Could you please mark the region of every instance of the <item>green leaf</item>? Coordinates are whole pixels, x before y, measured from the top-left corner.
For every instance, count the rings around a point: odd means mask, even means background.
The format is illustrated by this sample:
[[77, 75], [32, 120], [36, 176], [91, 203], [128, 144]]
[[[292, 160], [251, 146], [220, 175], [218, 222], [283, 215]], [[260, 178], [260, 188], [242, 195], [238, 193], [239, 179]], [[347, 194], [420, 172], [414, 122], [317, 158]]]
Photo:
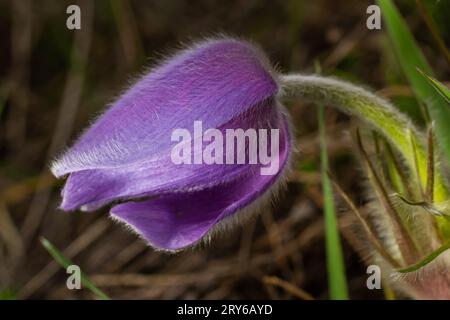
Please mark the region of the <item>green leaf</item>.
[[325, 136], [324, 113], [324, 106], [320, 105], [318, 114], [321, 154], [321, 166], [325, 217], [326, 244], [327, 266], [328, 279], [330, 295], [330, 299], [337, 300], [348, 300], [348, 293], [342, 248], [338, 229], [331, 183], [327, 173], [328, 171], [328, 160], [326, 140]]
[[[67, 267], [74, 264], [74, 263], [64, 256], [63, 253], [58, 250], [51, 242], [44, 238], [41, 238], [41, 242], [44, 247], [55, 260], [57, 262], [64, 268], [67, 269]], [[96, 295], [103, 300], [111, 300], [105, 293], [95, 286], [93, 282], [91, 282], [85, 274], [81, 272], [81, 281], [82, 285], [88, 289]]]
[[448, 128], [450, 121], [450, 110], [445, 99], [439, 94], [429, 82], [417, 72], [416, 68], [419, 68], [429, 75], [433, 75], [432, 70], [414, 39], [405, 22], [391, 0], [376, 0], [382, 10], [382, 14], [386, 23], [389, 35], [400, 64], [417, 97], [429, 107], [430, 114], [436, 125], [436, 133], [439, 144], [450, 163], [450, 132]]
[[438, 93], [444, 98], [449, 105], [450, 105], [450, 89], [446, 86], [434, 78], [428, 75], [418, 68], [417, 69], [422, 75], [433, 87], [436, 91]]

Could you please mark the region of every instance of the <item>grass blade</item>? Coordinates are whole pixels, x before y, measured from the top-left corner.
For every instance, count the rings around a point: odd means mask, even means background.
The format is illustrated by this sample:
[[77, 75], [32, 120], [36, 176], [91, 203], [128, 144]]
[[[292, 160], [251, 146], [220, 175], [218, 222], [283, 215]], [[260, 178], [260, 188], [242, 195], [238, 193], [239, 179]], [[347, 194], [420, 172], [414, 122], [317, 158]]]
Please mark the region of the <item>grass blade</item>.
[[[67, 269], [67, 267], [74, 264], [74, 263], [64, 256], [63, 253], [58, 250], [51, 242], [44, 238], [41, 238], [41, 242], [44, 247], [48, 252], [63, 268]], [[109, 296], [108, 296], [102, 291], [93, 284], [84, 273], [81, 273], [81, 282], [84, 286], [96, 295], [103, 300], [110, 300]]]
[[324, 204], [325, 218], [326, 242], [327, 268], [330, 299], [337, 300], [346, 300], [349, 298], [348, 293], [345, 270], [341, 244], [335, 211], [334, 202], [331, 184], [327, 174], [328, 170], [328, 158], [326, 144], [324, 118], [324, 106], [319, 106], [319, 112], [318, 116], [319, 120], [319, 128], [321, 152], [321, 163]]
[[450, 123], [450, 110], [444, 98], [436, 92], [433, 86], [417, 72], [416, 68], [423, 70], [426, 74], [433, 75], [432, 70], [414, 39], [405, 22], [391, 0], [378, 0], [377, 2], [381, 7], [383, 16], [385, 20], [390, 38], [397, 56], [400, 64], [417, 97], [428, 106], [432, 120], [436, 123], [436, 134], [439, 144], [447, 158], [450, 162], [450, 133], [448, 129], [448, 123]]
[[422, 74], [422, 75], [436, 91], [438, 93], [444, 98], [449, 105], [450, 105], [450, 89], [445, 85], [440, 82], [434, 78], [428, 75], [418, 68], [417, 70]]

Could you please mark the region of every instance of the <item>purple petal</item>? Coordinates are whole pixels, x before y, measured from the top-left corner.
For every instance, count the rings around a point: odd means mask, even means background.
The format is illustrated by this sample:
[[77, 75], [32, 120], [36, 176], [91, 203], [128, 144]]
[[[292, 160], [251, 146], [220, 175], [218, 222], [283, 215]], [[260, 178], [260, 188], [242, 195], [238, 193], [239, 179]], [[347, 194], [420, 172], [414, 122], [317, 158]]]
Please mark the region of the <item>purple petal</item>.
[[[241, 176], [259, 174], [259, 166], [252, 164], [229, 164], [225, 165], [207, 164], [175, 165], [170, 158], [170, 150], [156, 160], [152, 159], [113, 169], [107, 169], [87, 170], [71, 173], [62, 194], [63, 198], [61, 208], [65, 210], [72, 210], [82, 206], [84, 210], [93, 210], [114, 200], [156, 195], [164, 193], [168, 193], [199, 190], [235, 180]], [[282, 107], [272, 100], [261, 104], [247, 111], [219, 128], [223, 133], [230, 128], [252, 129], [266, 128], [279, 128], [282, 136], [287, 127], [282, 111]], [[165, 140], [170, 141], [170, 133]], [[194, 126], [192, 121], [188, 128]], [[286, 135], [279, 138], [286, 139]]]
[[277, 85], [272, 75], [266, 58], [259, 50], [246, 42], [230, 39], [219, 39], [206, 41], [181, 52], [146, 75], [115, 102], [110, 109], [97, 120], [72, 148], [53, 164], [52, 171], [58, 177], [66, 174], [85, 170], [130, 167], [143, 167], [140, 162], [151, 163], [159, 167], [159, 159], [169, 152], [170, 146], [170, 134], [173, 128], [189, 128], [194, 120], [202, 120], [205, 126], [216, 128], [229, 121], [250, 108], [273, 96], [277, 90]]
[[280, 147], [280, 168], [277, 175], [265, 176], [257, 174], [250, 175], [225, 184], [218, 185], [212, 188], [194, 192], [186, 192], [163, 195], [155, 199], [138, 202], [130, 202], [118, 205], [112, 208], [111, 213], [113, 217], [129, 225], [153, 246], [160, 249], [173, 251], [196, 243], [208, 233], [217, 223], [234, 214], [259, 198], [276, 183], [280, 181], [281, 174], [287, 165], [290, 152], [290, 138], [287, 129], [287, 123], [285, 123], [282, 143]]

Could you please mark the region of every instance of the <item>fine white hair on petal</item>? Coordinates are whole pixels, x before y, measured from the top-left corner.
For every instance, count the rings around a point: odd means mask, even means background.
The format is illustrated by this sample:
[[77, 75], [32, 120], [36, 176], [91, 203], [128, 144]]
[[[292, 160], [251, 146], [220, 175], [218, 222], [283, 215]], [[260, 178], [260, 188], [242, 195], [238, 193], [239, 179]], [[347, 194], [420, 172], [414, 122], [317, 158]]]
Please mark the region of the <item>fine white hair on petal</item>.
[[212, 239], [226, 235], [235, 230], [238, 225], [243, 225], [251, 219], [255, 217], [276, 200], [282, 190], [285, 190], [287, 186], [287, 181], [292, 171], [292, 164], [298, 152], [294, 147], [294, 140], [292, 132], [292, 126], [290, 117], [286, 109], [280, 104], [278, 104], [279, 109], [285, 118], [288, 126], [290, 151], [288, 153], [288, 157], [279, 175], [271, 186], [262, 194], [258, 198], [242, 208], [219, 221], [201, 238], [195, 242], [185, 247], [174, 250], [161, 248], [152, 244], [142, 236], [141, 232], [131, 225], [114, 215], [109, 215], [112, 219], [123, 223], [128, 230], [132, 231], [157, 251], [172, 253], [177, 253], [189, 249], [193, 249], [202, 248], [211, 244]]

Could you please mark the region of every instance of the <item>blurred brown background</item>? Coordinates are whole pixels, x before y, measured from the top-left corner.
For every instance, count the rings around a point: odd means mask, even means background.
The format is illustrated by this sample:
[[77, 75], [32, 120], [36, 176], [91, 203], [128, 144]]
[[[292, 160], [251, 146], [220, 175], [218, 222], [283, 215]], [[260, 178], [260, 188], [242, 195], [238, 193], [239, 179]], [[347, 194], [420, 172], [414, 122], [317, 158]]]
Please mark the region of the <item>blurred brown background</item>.
[[[299, 103], [289, 106], [297, 129], [297, 140], [301, 153], [287, 190], [253, 222], [213, 241], [210, 245], [171, 255], [155, 252], [136, 236], [108, 219], [107, 209], [94, 213], [64, 213], [58, 210], [59, 191], [64, 181], [54, 181], [48, 170], [49, 161], [75, 138], [146, 66], [150, 66], [183, 43], [220, 33], [242, 36], [260, 44], [282, 72], [313, 72], [315, 60], [320, 62], [324, 74], [331, 74], [372, 87], [395, 102], [407, 113], [415, 103], [399, 69], [384, 30], [370, 32], [366, 27], [366, 9], [373, 1], [324, 0], [224, 1], [197, 0], [193, 1], [106, 1], [0, 0], [0, 298], [74, 298], [89, 299], [94, 297], [88, 290], [67, 290], [65, 271], [56, 264], [40, 244], [39, 236], [49, 239], [80, 267], [96, 284], [113, 298], [144, 299], [198, 298], [203, 299], [285, 299], [314, 297], [320, 299], [327, 298], [327, 279], [325, 258], [316, 107]], [[356, 199], [361, 199], [363, 185], [347, 132], [350, 119], [332, 110], [327, 110], [327, 125], [330, 163], [339, 180]], [[412, 1], [396, 1], [403, 15], [440, 78], [448, 78], [448, 73]], [[343, 240], [346, 266], [351, 298], [384, 298], [380, 290], [367, 290], [365, 266], [347, 240]], [[66, 29], [66, 7], [71, 4], [79, 4], [82, 14], [82, 30]], [[428, 1], [434, 4], [435, 16], [447, 41], [450, 29], [445, 17], [450, 1]], [[348, 220], [344, 215], [339, 221], [344, 230]]]

